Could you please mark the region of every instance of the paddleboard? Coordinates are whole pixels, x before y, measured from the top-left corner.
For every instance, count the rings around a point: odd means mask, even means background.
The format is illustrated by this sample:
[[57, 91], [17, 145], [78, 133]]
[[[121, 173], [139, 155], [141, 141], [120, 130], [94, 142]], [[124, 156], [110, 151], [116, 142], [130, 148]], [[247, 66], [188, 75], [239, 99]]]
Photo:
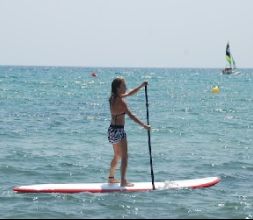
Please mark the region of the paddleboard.
[[[40, 184], [32, 185], [20, 186], [13, 188], [13, 191], [21, 193], [79, 193], [83, 192], [96, 193], [124, 192], [138, 192], [149, 191], [153, 190], [151, 182], [134, 182], [134, 186], [128, 187], [121, 187], [119, 183], [112, 183], [114, 184], [106, 183], [72, 183], [66, 184]], [[221, 179], [218, 177], [208, 177], [206, 178], [194, 179], [159, 182], [155, 182], [155, 188], [158, 190], [175, 189], [179, 189], [186, 188], [195, 189], [207, 187], [210, 187], [220, 182]]]

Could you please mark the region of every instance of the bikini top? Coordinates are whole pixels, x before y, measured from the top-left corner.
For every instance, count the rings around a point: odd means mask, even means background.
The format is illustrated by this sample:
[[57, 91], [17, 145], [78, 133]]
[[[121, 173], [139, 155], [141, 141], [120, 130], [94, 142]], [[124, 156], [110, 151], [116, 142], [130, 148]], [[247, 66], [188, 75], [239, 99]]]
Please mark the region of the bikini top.
[[123, 115], [127, 113], [123, 112], [122, 113], [114, 115], [111, 115], [115, 117], [115, 123], [114, 123], [116, 126], [117, 117]]

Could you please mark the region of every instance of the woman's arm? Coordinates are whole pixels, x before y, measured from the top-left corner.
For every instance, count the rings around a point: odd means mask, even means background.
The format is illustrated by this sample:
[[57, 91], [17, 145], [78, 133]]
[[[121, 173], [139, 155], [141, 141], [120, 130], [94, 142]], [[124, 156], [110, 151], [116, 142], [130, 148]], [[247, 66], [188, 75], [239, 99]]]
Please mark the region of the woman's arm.
[[138, 124], [146, 129], [148, 129], [148, 131], [151, 127], [152, 126], [148, 125], [145, 124], [136, 117], [129, 109], [126, 103], [122, 100], [123, 103], [122, 103], [124, 107], [126, 114], [134, 121]]
[[143, 87], [149, 84], [148, 83], [146, 80], [145, 82], [144, 82], [140, 85], [137, 87], [133, 89], [128, 92], [126, 92], [126, 93], [121, 95], [122, 98], [129, 96], [131, 96], [135, 94]]

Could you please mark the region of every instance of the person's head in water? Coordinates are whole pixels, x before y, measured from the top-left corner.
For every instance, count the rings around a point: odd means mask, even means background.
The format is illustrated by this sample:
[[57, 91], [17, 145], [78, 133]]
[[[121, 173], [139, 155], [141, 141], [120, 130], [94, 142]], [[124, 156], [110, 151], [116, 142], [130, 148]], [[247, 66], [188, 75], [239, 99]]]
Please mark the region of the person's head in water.
[[125, 81], [123, 77], [119, 77], [115, 78], [112, 82], [111, 87], [111, 95], [109, 100], [110, 102], [111, 103], [113, 99], [120, 95], [120, 94], [124, 94], [126, 91], [126, 86]]

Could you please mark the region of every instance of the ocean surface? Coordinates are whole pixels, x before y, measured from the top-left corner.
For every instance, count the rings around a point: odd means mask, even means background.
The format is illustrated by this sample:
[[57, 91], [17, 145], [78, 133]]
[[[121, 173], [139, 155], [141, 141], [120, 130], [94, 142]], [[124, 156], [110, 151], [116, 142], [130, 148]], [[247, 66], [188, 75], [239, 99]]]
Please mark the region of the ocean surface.
[[[240, 69], [240, 75], [222, 75], [220, 69], [177, 69], [155, 68], [103, 68], [57, 67], [0, 66], [0, 218], [132, 218], [220, 218], [253, 219], [253, 69]], [[107, 129], [110, 123], [110, 115], [108, 101], [112, 80], [118, 76], [124, 76], [129, 90], [148, 80], [149, 117], [152, 128], [151, 135], [151, 144], [155, 181], [177, 180], [216, 176], [221, 177], [221, 182], [213, 187], [193, 190], [187, 189], [131, 193], [79, 194], [23, 194], [12, 192], [13, 187], [23, 185], [45, 183], [79, 183], [106, 182], [110, 163], [113, 155], [112, 147], [107, 139]], [[126, 116], [126, 130], [128, 137], [129, 151], [128, 180], [134, 182], [151, 181], [147, 132]], [[126, 99], [129, 109], [146, 123], [145, 89], [135, 95]], [[220, 86], [220, 93], [212, 93], [212, 86]], [[120, 177], [118, 168], [116, 178]], [[93, 71], [98, 76], [92, 77]]]

